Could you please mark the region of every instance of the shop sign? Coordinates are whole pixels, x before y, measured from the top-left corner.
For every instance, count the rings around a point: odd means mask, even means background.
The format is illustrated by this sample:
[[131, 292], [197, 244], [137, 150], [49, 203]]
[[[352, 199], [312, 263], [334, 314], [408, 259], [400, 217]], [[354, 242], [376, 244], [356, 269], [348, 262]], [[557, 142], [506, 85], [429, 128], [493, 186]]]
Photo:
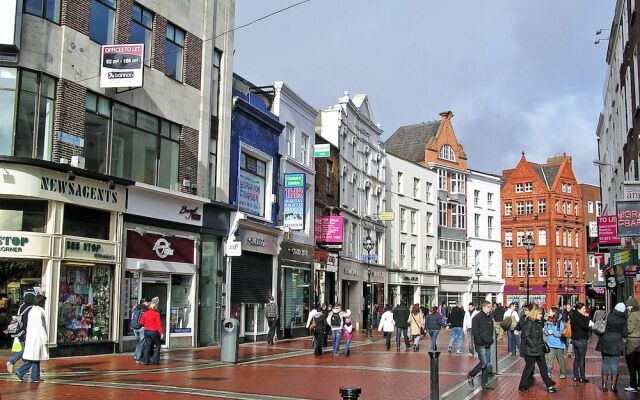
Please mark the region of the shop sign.
[[640, 235], [640, 201], [616, 201], [617, 229], [618, 237], [631, 237]]
[[100, 88], [143, 87], [143, 82], [144, 64], [143, 60], [144, 56], [144, 44], [121, 44], [117, 45], [102, 45], [101, 50], [100, 75]]
[[0, 236], [0, 252], [6, 252], [21, 253], [26, 245], [29, 241], [28, 237], [14, 236]]
[[115, 246], [111, 244], [105, 244], [92, 242], [88, 242], [66, 239], [65, 246], [65, 257], [92, 259], [98, 260], [113, 261], [115, 260]]
[[617, 266], [624, 267], [631, 266], [634, 261], [633, 253], [635, 249], [624, 249], [620, 250], [611, 250], [611, 259], [612, 265]]
[[194, 264], [195, 241], [191, 239], [178, 237], [165, 237], [161, 235], [148, 233], [141, 234], [133, 230], [127, 230], [127, 240], [126, 257], [129, 258], [170, 262]]
[[200, 213], [198, 213], [199, 207], [190, 207], [183, 205], [180, 209], [179, 213], [180, 215], [184, 215], [185, 219], [188, 220], [200, 221], [202, 217]]
[[416, 275], [402, 274], [401, 276], [400, 274], [401, 280], [402, 282], [412, 284], [418, 284], [420, 281], [420, 277]]
[[364, 253], [366, 254], [362, 254], [361, 259], [363, 262], [368, 263], [377, 263], [378, 261], [378, 259], [377, 254], [376, 254]]
[[174, 250], [171, 248], [171, 244], [164, 238], [160, 238], [154, 243], [153, 250], [159, 258], [164, 259], [174, 254]]
[[345, 275], [354, 276], [358, 276], [358, 270], [354, 268], [345, 268], [347, 267], [343, 268], [343, 274]]
[[4, 232], [0, 231], [0, 256], [9, 258], [18, 257], [22, 258], [27, 257], [48, 257], [50, 254], [50, 235], [37, 235], [31, 234], [21, 235], [17, 235], [13, 232], [8, 231]]
[[238, 241], [229, 241], [225, 243], [225, 254], [230, 257], [238, 257], [242, 255], [242, 243]]
[[239, 229], [236, 235], [237, 240], [241, 242], [243, 251], [250, 251], [274, 255], [278, 255], [278, 244], [276, 238], [270, 235], [245, 229]]
[[378, 271], [371, 271], [371, 281], [374, 282], [384, 282], [384, 272]]
[[617, 221], [615, 215], [599, 216], [598, 219], [598, 241], [600, 245], [620, 245], [620, 239], [618, 235], [617, 228]]
[[306, 248], [298, 247], [288, 243], [283, 243], [282, 246], [285, 258], [301, 259], [308, 263], [311, 259], [311, 255], [310, 251]]
[[395, 215], [393, 211], [386, 211], [378, 214], [378, 217], [380, 221], [392, 221], [395, 219]]
[[622, 187], [623, 191], [623, 201], [640, 201], [640, 184], [636, 183], [629, 182], [625, 182]]
[[317, 216], [315, 219], [315, 225], [314, 229], [316, 242], [323, 244], [339, 244], [341, 250], [343, 241], [343, 216]]
[[611, 289], [615, 288], [616, 286], [616, 278], [613, 276], [608, 276], [606, 282], [606, 286]]
[[203, 205], [210, 200], [178, 193], [174, 194], [170, 194], [150, 185], [139, 183], [134, 186], [130, 186], [128, 190], [126, 214], [131, 214], [183, 224], [195, 226], [202, 226], [202, 213]]
[[293, 174], [284, 174], [284, 226], [294, 230], [304, 230], [305, 220], [305, 189], [306, 175], [302, 173], [295, 173]]
[[315, 144], [314, 147], [314, 157], [317, 158], [326, 158], [330, 156], [330, 144]]

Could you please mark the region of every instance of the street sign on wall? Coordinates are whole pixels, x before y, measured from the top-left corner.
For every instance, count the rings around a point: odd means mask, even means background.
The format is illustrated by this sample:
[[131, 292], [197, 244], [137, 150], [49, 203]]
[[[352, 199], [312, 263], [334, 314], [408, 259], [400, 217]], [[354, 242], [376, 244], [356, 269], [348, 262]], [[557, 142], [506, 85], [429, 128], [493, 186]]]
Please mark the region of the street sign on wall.
[[379, 220], [384, 221], [392, 221], [395, 219], [395, 215], [393, 211], [386, 211], [378, 214], [378, 216]]
[[314, 157], [317, 158], [326, 158], [330, 156], [330, 144], [317, 144], [315, 145], [314, 146]]

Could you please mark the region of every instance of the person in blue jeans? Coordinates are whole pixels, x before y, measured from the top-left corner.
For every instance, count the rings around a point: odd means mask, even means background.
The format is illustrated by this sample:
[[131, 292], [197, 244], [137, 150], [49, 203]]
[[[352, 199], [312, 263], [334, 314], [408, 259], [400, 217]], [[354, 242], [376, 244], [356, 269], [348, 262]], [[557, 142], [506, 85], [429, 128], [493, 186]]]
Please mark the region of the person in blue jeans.
[[431, 350], [436, 352], [437, 348], [437, 338], [441, 329], [443, 325], [443, 318], [437, 311], [436, 307], [429, 307], [429, 313], [425, 319], [425, 323], [426, 329], [429, 333], [431, 340]]
[[474, 316], [471, 323], [471, 331], [479, 361], [477, 365], [467, 374], [467, 383], [472, 387], [474, 386], [474, 379], [477, 374], [481, 372], [481, 384], [483, 389], [491, 389], [488, 385], [488, 381], [491, 370], [491, 346], [494, 341], [494, 327], [491, 315], [491, 303], [485, 300], [481, 302], [481, 311]]
[[334, 357], [339, 357], [339, 352], [340, 344], [344, 322], [345, 313], [343, 313], [340, 304], [336, 304], [334, 308], [330, 311], [327, 317], [327, 322], [331, 328], [332, 340], [332, 351]]
[[408, 335], [408, 322], [410, 313], [409, 309], [406, 304], [406, 300], [402, 299], [400, 304], [394, 309], [393, 314], [396, 330], [396, 344], [397, 350], [400, 350], [401, 337], [404, 336], [405, 341], [406, 351], [409, 351], [410, 347], [410, 343]]
[[23, 357], [25, 362], [14, 375], [14, 379], [18, 381], [23, 381], [23, 377], [31, 370], [31, 383], [38, 383], [41, 381], [40, 374], [40, 362], [49, 359], [48, 346], [48, 328], [46, 322], [47, 318], [44, 308], [46, 300], [45, 296], [39, 294], [35, 296], [34, 304], [28, 314], [28, 320]]
[[28, 314], [33, 305], [35, 298], [35, 294], [31, 293], [26, 293], [24, 296], [23, 301], [18, 310], [17, 316], [19, 316], [22, 322], [22, 331], [18, 333], [17, 337], [21, 345], [22, 349], [13, 356], [7, 363], [7, 371], [9, 374], [13, 374], [14, 365], [22, 358], [24, 351], [26, 336], [26, 331], [28, 319]]
[[451, 330], [451, 333], [448, 348], [449, 354], [457, 341], [457, 346], [456, 353], [459, 354], [461, 353], [464, 340], [463, 330], [464, 316], [465, 313], [460, 302], [450, 309], [449, 313], [448, 326]]
[[130, 326], [132, 327], [135, 338], [136, 336], [137, 343], [136, 347], [134, 351], [134, 358], [136, 361], [136, 363], [143, 363], [143, 358], [144, 348], [147, 343], [145, 340], [144, 327], [140, 325], [140, 319], [143, 313], [147, 311], [149, 303], [146, 298], [142, 298], [132, 313], [132, 317], [130, 322]]

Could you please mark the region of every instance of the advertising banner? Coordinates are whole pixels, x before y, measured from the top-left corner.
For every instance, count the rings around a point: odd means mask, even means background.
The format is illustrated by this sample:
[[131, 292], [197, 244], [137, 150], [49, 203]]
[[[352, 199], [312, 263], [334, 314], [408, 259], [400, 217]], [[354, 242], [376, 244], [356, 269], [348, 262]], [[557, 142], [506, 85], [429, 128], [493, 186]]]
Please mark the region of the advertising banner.
[[144, 48], [144, 44], [123, 44], [121, 45], [102, 45], [101, 50], [100, 75], [100, 88], [143, 87]]
[[238, 201], [240, 210], [255, 215], [260, 216], [264, 216], [264, 202], [265, 196], [264, 179], [241, 169], [239, 172], [238, 185]]
[[620, 239], [617, 233], [617, 220], [615, 215], [599, 216], [598, 219], [598, 241], [601, 246], [616, 246], [621, 244]]
[[618, 237], [631, 237], [640, 235], [640, 201], [616, 201], [617, 219], [617, 229]]
[[343, 239], [343, 217], [339, 216], [317, 216], [315, 222], [315, 238], [317, 243], [332, 244], [338, 244], [342, 245]]
[[625, 267], [633, 265], [634, 261], [633, 253], [635, 249], [623, 249], [619, 250], [611, 250], [611, 265], [618, 267]]
[[302, 173], [296, 173], [292, 174], [285, 174], [284, 177], [284, 226], [294, 230], [304, 230], [305, 220], [305, 188], [306, 176]]

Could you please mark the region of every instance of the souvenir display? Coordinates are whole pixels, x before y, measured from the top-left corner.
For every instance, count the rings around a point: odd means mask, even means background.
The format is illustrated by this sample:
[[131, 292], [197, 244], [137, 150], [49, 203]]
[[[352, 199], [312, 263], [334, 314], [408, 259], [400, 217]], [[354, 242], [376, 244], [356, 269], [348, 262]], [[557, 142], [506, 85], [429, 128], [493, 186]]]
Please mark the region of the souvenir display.
[[61, 267], [59, 294], [58, 339], [59, 345], [89, 342], [109, 341], [111, 303], [112, 267], [99, 265], [91, 267], [71, 267], [65, 266]]

